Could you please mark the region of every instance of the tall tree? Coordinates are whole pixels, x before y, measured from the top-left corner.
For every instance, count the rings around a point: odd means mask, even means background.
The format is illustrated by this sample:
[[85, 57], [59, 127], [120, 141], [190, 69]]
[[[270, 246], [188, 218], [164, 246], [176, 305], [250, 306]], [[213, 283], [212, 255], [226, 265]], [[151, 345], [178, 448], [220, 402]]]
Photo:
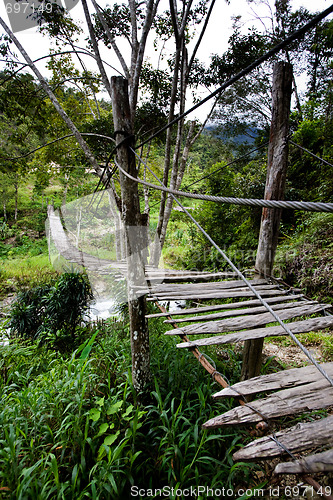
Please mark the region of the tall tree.
[[[133, 129], [138, 107], [140, 83], [143, 70], [148, 37], [151, 32], [165, 32], [165, 37], [174, 39], [174, 52], [169, 55], [170, 64], [173, 69], [168, 114], [169, 121], [178, 113], [184, 111], [187, 87], [194, 84], [193, 73], [198, 67], [196, 56], [210, 17], [215, 0], [183, 0], [179, 6], [177, 0], [170, 0], [168, 12], [157, 15], [159, 0], [148, 0], [142, 4], [132, 0], [128, 0], [127, 4], [115, 4], [109, 9], [103, 9], [93, 0], [91, 0], [96, 14], [91, 14], [86, 0], [81, 0], [86, 20], [86, 30], [89, 34], [89, 47], [98, 67], [99, 77], [110, 97], [113, 95], [106, 67], [101, 57], [100, 46], [101, 42], [115, 54], [118, 59], [123, 72], [129, 83], [129, 118]], [[0, 23], [27, 63], [39, 80], [41, 86], [62, 119], [74, 136], [96, 173], [108, 184], [110, 172], [103, 170], [85, 139], [80, 132], [80, 125], [65, 111], [59, 98], [47, 82], [15, 36], [1, 18]], [[171, 145], [172, 132], [168, 130], [165, 148], [164, 182], [167, 183], [170, 175], [172, 187], [178, 186], [181, 180], [183, 167], [186, 163], [186, 155], [196, 131], [194, 125], [189, 127], [190, 137], [185, 141], [184, 158], [178, 170], [183, 138], [184, 120], [180, 120], [177, 131], [175, 148], [173, 152]], [[56, 7], [52, 14], [42, 13], [48, 24], [50, 34], [63, 44], [62, 50], [67, 46], [81, 59], [81, 50], [74, 46], [70, 33], [74, 28], [72, 22], [62, 9]], [[148, 341], [148, 334], [145, 324], [140, 320], [144, 313], [142, 304], [131, 309], [131, 333], [132, 341], [136, 336], [146, 337], [146, 346]], [[137, 389], [142, 389], [149, 377], [149, 366], [141, 357], [141, 364], [133, 365], [134, 377]], [[142, 220], [139, 206], [134, 207], [128, 196], [124, 197], [126, 184], [124, 177], [120, 176], [122, 191], [122, 200], [121, 205], [126, 219], [128, 212], [137, 211], [132, 220]], [[201, 31], [190, 58], [187, 47], [191, 34], [191, 25], [201, 25]], [[163, 196], [158, 233], [163, 242], [163, 229], [165, 234], [167, 219], [166, 214], [170, 213], [170, 207], [165, 211], [165, 199]], [[119, 48], [120, 37], [129, 44], [130, 52], [129, 63]], [[135, 330], [133, 325], [140, 325], [141, 331]]]

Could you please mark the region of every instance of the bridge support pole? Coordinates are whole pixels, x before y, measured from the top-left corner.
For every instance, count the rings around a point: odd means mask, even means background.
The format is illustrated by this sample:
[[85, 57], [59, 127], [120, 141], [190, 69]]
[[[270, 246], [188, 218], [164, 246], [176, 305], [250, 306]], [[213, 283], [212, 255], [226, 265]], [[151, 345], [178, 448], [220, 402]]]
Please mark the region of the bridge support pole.
[[[135, 389], [139, 392], [143, 390], [150, 378], [150, 351], [148, 326], [145, 318], [146, 306], [145, 296], [137, 296], [135, 286], [145, 284], [145, 273], [143, 255], [143, 251], [146, 246], [145, 238], [147, 229], [144, 223], [144, 217], [140, 211], [138, 184], [119, 170], [122, 204], [122, 216], [125, 228], [125, 236], [127, 267], [127, 280], [132, 362], [132, 378]], [[111, 81], [113, 118], [117, 149], [117, 160], [119, 166], [133, 177], [137, 178], [137, 170], [135, 156], [132, 150], [134, 146], [134, 140], [128, 94], [128, 81], [121, 77], [112, 77]]]
[[[288, 142], [290, 105], [293, 73], [291, 64], [281, 61], [275, 64], [273, 72], [272, 103], [272, 118], [270, 132], [270, 140], [269, 144], [266, 182], [264, 198], [268, 200], [279, 200], [284, 199], [285, 186], [288, 158]], [[280, 209], [263, 208], [255, 268], [258, 277], [263, 278], [271, 276], [277, 245], [279, 233], [279, 228], [282, 210]], [[262, 363], [263, 339], [245, 341], [244, 346], [242, 371], [241, 380], [252, 378], [259, 375]]]

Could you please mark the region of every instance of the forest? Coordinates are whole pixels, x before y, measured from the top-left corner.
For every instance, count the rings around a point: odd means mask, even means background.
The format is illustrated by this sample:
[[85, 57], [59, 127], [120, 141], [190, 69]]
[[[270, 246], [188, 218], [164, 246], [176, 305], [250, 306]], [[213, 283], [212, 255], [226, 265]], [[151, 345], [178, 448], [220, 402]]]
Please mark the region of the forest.
[[[14, 28], [1, 18], [0, 136], [0, 499], [46, 499], [209, 498], [274, 498], [272, 487], [278, 488], [280, 498], [331, 498], [332, 474], [319, 473], [314, 476], [326, 490], [322, 496], [309, 496], [310, 485], [294, 474], [277, 483], [274, 461], [234, 461], [232, 455], [253, 440], [254, 432], [240, 426], [208, 430], [202, 424], [237, 405], [234, 399], [212, 399], [217, 386], [188, 349], [177, 349], [174, 337], [163, 334], [171, 328], [158, 317], [144, 318], [157, 312], [156, 305], [130, 290], [141, 269], [129, 256], [136, 253], [146, 235], [151, 239], [148, 265], [178, 271], [228, 273], [232, 269], [183, 210], [178, 208], [171, 193], [153, 188], [157, 183], [189, 194], [263, 200], [265, 192], [269, 146], [271, 139], [273, 69], [281, 61], [293, 67], [284, 200], [333, 203], [332, 82], [333, 20], [303, 7], [295, 9], [291, 0], [247, 0], [253, 11], [260, 7], [263, 13], [250, 21], [235, 15], [226, 51], [202, 61], [197, 57], [214, 13], [215, 0], [177, 0], [115, 3], [102, 6], [81, 0], [83, 23], [55, 2], [22, 21], [26, 29], [33, 27], [51, 47], [39, 62], [31, 59]], [[333, 213], [283, 209], [272, 275], [315, 301], [333, 304]], [[262, 213], [261, 206], [238, 205], [178, 196], [189, 213], [242, 272], [251, 273], [255, 267]], [[83, 268], [55, 252], [47, 222], [52, 206], [72, 241], [80, 242], [80, 251], [95, 257], [127, 263], [127, 283]], [[305, 365], [288, 337], [265, 338], [260, 375], [270, 374]], [[207, 345], [203, 354], [231, 385], [241, 380], [244, 360], [241, 345], [225, 344], [222, 349]], [[332, 328], [298, 335], [301, 342], [324, 362], [333, 362]], [[113, 299], [107, 317], [90, 317], [99, 300]], [[204, 90], [210, 108], [203, 119], [194, 118], [188, 109], [201, 107]], [[301, 414], [307, 423], [330, 415], [330, 407]], [[118, 235], [117, 218], [125, 227], [138, 228], [133, 242]], [[275, 430], [298, 424], [300, 414], [277, 420]], [[213, 306], [232, 303], [232, 299], [204, 301]], [[312, 21], [313, 25], [299, 35], [291, 36]], [[186, 307], [198, 306], [193, 300], [186, 300]], [[123, 88], [129, 99], [123, 106]]]

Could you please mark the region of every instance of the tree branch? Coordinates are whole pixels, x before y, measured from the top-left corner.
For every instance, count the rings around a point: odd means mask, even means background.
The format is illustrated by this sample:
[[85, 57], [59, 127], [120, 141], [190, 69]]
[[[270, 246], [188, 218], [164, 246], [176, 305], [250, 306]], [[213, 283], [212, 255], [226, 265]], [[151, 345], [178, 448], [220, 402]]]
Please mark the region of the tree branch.
[[26, 61], [28, 65], [38, 78], [42, 87], [53, 104], [58, 113], [75, 136], [87, 159], [93, 167], [98, 175], [102, 175], [102, 170], [98, 164], [88, 145], [84, 140], [81, 134], [72, 121], [63, 109], [50, 87], [29, 56], [14, 34], [0, 16], [0, 24], [6, 32], [18, 49]]
[[108, 39], [112, 47], [115, 52], [124, 72], [126, 79], [130, 80], [130, 74], [129, 69], [116, 43], [115, 39], [112, 35], [106, 21], [104, 17], [104, 13], [103, 9], [99, 6], [95, 0], [92, 0], [93, 5], [96, 11], [98, 18], [102, 25], [104, 29]]
[[134, 73], [132, 73], [131, 92], [130, 101], [131, 111], [132, 117], [134, 117], [134, 113], [137, 103], [139, 83], [142, 67], [145, 49], [148, 35], [160, 0], [149, 0], [147, 3], [146, 14], [141, 37], [137, 52], [136, 63], [134, 69]]
[[81, 0], [85, 16], [89, 31], [90, 39], [92, 43], [93, 49], [95, 53], [96, 59], [104, 85], [111, 99], [111, 86], [101, 59], [97, 41], [91, 19], [86, 0]]
[[211, 4], [206, 17], [205, 21], [198, 39], [193, 51], [191, 58], [189, 62], [187, 70], [186, 79], [188, 79], [196, 54], [201, 43], [209, 22], [213, 9], [216, 0], [212, 0]]

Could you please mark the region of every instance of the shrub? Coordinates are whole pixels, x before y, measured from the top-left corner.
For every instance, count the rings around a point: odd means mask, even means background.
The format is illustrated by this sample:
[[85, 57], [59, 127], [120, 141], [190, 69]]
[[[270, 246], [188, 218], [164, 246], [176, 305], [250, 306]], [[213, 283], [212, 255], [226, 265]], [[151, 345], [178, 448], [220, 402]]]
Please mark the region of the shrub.
[[47, 342], [55, 347], [73, 347], [76, 333], [90, 302], [93, 297], [90, 285], [86, 275], [78, 273], [64, 273], [55, 282], [41, 285], [20, 293], [11, 310], [9, 325], [11, 332], [26, 338], [37, 339], [42, 342]]

